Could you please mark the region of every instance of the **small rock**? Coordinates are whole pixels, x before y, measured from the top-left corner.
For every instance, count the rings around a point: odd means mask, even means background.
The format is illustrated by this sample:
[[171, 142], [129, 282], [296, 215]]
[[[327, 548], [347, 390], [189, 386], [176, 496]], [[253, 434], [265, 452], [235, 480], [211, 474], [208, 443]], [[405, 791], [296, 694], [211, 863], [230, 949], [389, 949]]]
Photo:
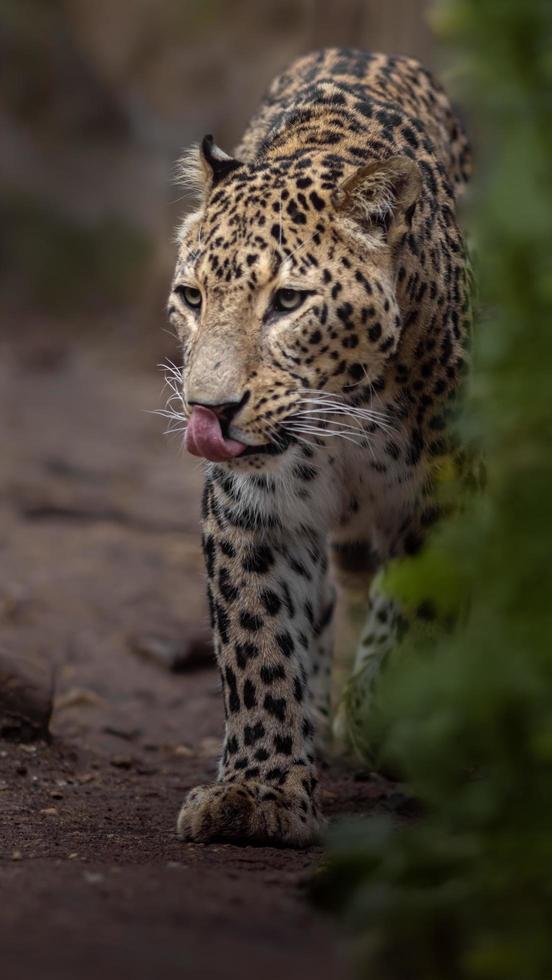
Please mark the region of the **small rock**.
[[87, 784], [91, 782], [96, 778], [95, 774], [91, 773], [81, 773], [83, 774], [78, 774], [76, 778], [78, 783], [83, 785]]
[[129, 756], [117, 755], [110, 758], [110, 764], [117, 768], [128, 770], [132, 768], [132, 760]]
[[130, 729], [124, 729], [108, 725], [102, 727], [103, 732], [114, 737], [122, 739], [126, 741], [134, 741], [142, 734], [142, 730], [138, 728]]
[[53, 799], [58, 800], [62, 800], [63, 798], [63, 793], [58, 790], [54, 790], [50, 791], [49, 796]]
[[221, 740], [213, 737], [204, 737], [200, 743], [200, 755], [207, 757], [211, 757], [219, 755], [221, 751]]
[[89, 689], [78, 687], [74, 687], [56, 696], [54, 703], [54, 710], [58, 712], [69, 708], [87, 706], [100, 706], [106, 703], [95, 691]]
[[85, 871], [83, 877], [86, 882], [92, 884], [97, 884], [101, 883], [105, 880], [105, 876], [101, 873], [97, 872], [91, 872]]
[[15, 861], [20, 861], [22, 858], [22, 852], [19, 850], [14, 850], [12, 853], [12, 860]]
[[185, 744], [180, 744], [174, 747], [174, 754], [179, 756], [188, 757], [192, 757], [196, 755], [196, 751], [190, 746]]
[[45, 808], [44, 808], [39, 811], [41, 815], [50, 816], [56, 816], [58, 815], [58, 811], [56, 807], [47, 807]]
[[53, 673], [46, 657], [38, 652], [32, 656], [26, 652], [2, 649], [0, 653], [0, 736], [14, 741], [27, 742], [40, 738], [48, 739], [52, 705]]
[[210, 668], [214, 665], [214, 657], [210, 632], [202, 627], [182, 627], [182, 634], [142, 633], [129, 638], [132, 651], [147, 658], [168, 670], [175, 673], [186, 672]]

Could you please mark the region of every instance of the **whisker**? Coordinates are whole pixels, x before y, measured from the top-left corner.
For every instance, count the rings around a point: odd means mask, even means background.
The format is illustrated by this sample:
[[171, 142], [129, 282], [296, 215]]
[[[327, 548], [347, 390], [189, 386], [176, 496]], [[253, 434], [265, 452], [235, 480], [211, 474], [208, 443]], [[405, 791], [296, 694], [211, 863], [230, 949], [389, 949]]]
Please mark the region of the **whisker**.
[[186, 400], [183, 389], [183, 381], [182, 377], [183, 365], [179, 367], [167, 357], [165, 361], [158, 365], [165, 373], [165, 387], [169, 387], [173, 394], [172, 399], [180, 400], [186, 412], [190, 411]]
[[339, 430], [326, 430], [304, 424], [300, 424], [286, 423], [285, 427], [294, 433], [312, 434], [324, 438], [341, 438], [352, 443], [360, 448], [368, 446], [368, 440], [364, 441], [353, 437], [350, 433]]
[[[380, 419], [369, 417], [356, 417], [345, 411], [333, 408], [328, 410], [315, 408], [301, 410], [295, 413], [293, 417], [324, 421], [327, 423], [339, 424], [345, 428], [348, 428], [368, 434], [373, 434], [373, 431], [377, 429], [388, 434], [393, 434], [397, 431], [393, 427]], [[342, 417], [349, 418], [352, 422], [345, 422]], [[337, 419], [332, 419], [332, 416], [337, 416]]]
[[325, 419], [321, 420], [317, 417], [313, 416], [309, 413], [296, 413], [294, 417], [296, 419], [301, 423], [305, 422], [314, 424], [318, 421], [323, 421], [326, 429], [331, 426], [338, 426], [341, 431], [346, 431], [363, 436], [367, 436], [371, 434], [364, 428], [360, 424], [356, 425], [351, 425], [339, 420]]
[[373, 419], [380, 418], [384, 420], [388, 419], [388, 414], [372, 409], [363, 409], [340, 402], [321, 401], [311, 398], [301, 399], [301, 403], [308, 405], [315, 405], [327, 411], [335, 410], [345, 412], [353, 416], [362, 417]]
[[367, 436], [373, 434], [373, 430], [369, 431], [359, 422], [356, 424], [351, 424], [339, 418], [323, 417], [307, 412], [298, 412], [289, 417], [289, 421], [294, 423], [298, 422], [301, 424], [317, 425], [323, 430], [333, 427], [337, 427], [344, 431], [349, 431], [363, 436]]
[[315, 231], [309, 238], [299, 244], [291, 253], [287, 254], [285, 258], [282, 263], [283, 266], [293, 258], [302, 248], [306, 247], [319, 232]]
[[319, 446], [323, 445], [323, 444], [320, 438], [315, 436], [310, 439], [305, 438], [298, 433], [300, 432], [295, 430], [291, 431], [290, 429], [291, 434], [292, 434], [294, 439], [312, 448], [314, 446]]
[[173, 419], [184, 422], [188, 421], [183, 414], [171, 411], [160, 409], [155, 410], [144, 410], [149, 414], [156, 415], [164, 418]]
[[[313, 389], [300, 389], [300, 393], [316, 396], [316, 400], [330, 401], [347, 408], [352, 412], [356, 413], [371, 412], [375, 412], [386, 417], [388, 414], [375, 409], [352, 405], [341, 396], [334, 393]], [[373, 391], [373, 386], [370, 382], [370, 387], [372, 391], [372, 397], [376, 397]]]
[[358, 406], [354, 406], [344, 400], [338, 400], [331, 396], [321, 397], [316, 392], [316, 397], [301, 398], [300, 405], [314, 406], [308, 411], [317, 411], [321, 414], [325, 411], [328, 415], [333, 412], [350, 416], [351, 420], [361, 420], [375, 425], [384, 431], [395, 433], [398, 427], [394, 423], [389, 413], [370, 408], [362, 408]]
[[272, 442], [279, 447], [283, 446], [282, 440], [278, 433], [277, 429], [272, 425], [267, 425], [266, 428], [267, 433], [270, 437]]
[[355, 411], [345, 404], [335, 404], [327, 402], [320, 403], [313, 399], [301, 399], [300, 403], [300, 407], [303, 411], [315, 414], [324, 415], [329, 415], [333, 414], [347, 416], [356, 422], [365, 422], [373, 424], [381, 428], [390, 430], [394, 427], [385, 414], [370, 410], [365, 410]]
[[304, 409], [307, 411], [317, 412], [325, 414], [335, 413], [348, 415], [355, 418], [363, 418], [369, 421], [375, 421], [379, 419], [385, 421], [385, 416], [380, 413], [368, 411], [358, 412], [353, 411], [347, 406], [340, 404], [325, 403], [321, 404], [313, 399], [302, 399], [300, 404], [308, 406], [311, 405], [314, 407]]

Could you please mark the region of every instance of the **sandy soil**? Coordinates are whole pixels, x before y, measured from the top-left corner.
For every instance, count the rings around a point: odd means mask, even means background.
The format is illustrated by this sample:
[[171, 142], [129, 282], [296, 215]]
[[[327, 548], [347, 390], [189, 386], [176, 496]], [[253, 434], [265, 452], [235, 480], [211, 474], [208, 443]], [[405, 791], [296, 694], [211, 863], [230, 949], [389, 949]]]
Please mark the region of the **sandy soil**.
[[[13, 332], [0, 348], [0, 658], [20, 669], [46, 701], [52, 692], [51, 740], [20, 741], [17, 734], [0, 741], [0, 940], [2, 975], [7, 980], [76, 980], [193, 977], [335, 978], [349, 975], [336, 926], [308, 905], [305, 885], [321, 858], [321, 850], [293, 851], [270, 848], [184, 845], [175, 838], [175, 815], [188, 788], [213, 777], [222, 721], [217, 678], [209, 651], [198, 529], [200, 467], [180, 453], [178, 444], [162, 437], [162, 422], [145, 412], [162, 404], [160, 375], [133, 352], [130, 333], [124, 350], [106, 342], [74, 341], [44, 329]], [[322, 792], [328, 814], [363, 812], [390, 804], [392, 786], [336, 770], [325, 775]], [[180, 673], [168, 668], [177, 659]]]

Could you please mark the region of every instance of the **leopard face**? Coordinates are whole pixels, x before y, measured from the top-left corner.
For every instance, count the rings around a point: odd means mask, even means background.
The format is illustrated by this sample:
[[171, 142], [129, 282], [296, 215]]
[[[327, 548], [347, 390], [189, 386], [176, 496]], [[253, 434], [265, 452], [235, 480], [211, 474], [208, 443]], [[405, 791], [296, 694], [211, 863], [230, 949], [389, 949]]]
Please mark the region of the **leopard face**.
[[418, 187], [417, 167], [403, 157], [377, 167], [346, 170], [329, 155], [306, 155], [262, 165], [238, 163], [205, 141], [200, 156], [203, 204], [183, 225], [168, 312], [181, 340], [184, 357], [182, 380], [186, 413], [195, 406], [233, 406], [225, 434], [248, 445], [245, 453], [226, 463], [233, 469], [274, 469], [297, 443], [294, 433], [316, 391], [328, 393], [350, 401], [377, 389], [400, 338], [401, 318], [396, 292], [397, 244], [411, 218]]

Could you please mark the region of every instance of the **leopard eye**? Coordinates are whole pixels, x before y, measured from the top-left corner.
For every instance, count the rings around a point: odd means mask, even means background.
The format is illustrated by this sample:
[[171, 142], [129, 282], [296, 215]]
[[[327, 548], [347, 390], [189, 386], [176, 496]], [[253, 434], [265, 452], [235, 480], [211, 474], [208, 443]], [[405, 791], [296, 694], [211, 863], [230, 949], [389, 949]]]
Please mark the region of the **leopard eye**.
[[306, 294], [307, 293], [289, 288], [282, 288], [277, 291], [273, 300], [273, 308], [278, 312], [288, 312], [297, 309], [304, 301]]
[[175, 288], [176, 294], [191, 308], [196, 310], [200, 308], [202, 303], [202, 298], [201, 291], [197, 288], [189, 286], [179, 286]]

